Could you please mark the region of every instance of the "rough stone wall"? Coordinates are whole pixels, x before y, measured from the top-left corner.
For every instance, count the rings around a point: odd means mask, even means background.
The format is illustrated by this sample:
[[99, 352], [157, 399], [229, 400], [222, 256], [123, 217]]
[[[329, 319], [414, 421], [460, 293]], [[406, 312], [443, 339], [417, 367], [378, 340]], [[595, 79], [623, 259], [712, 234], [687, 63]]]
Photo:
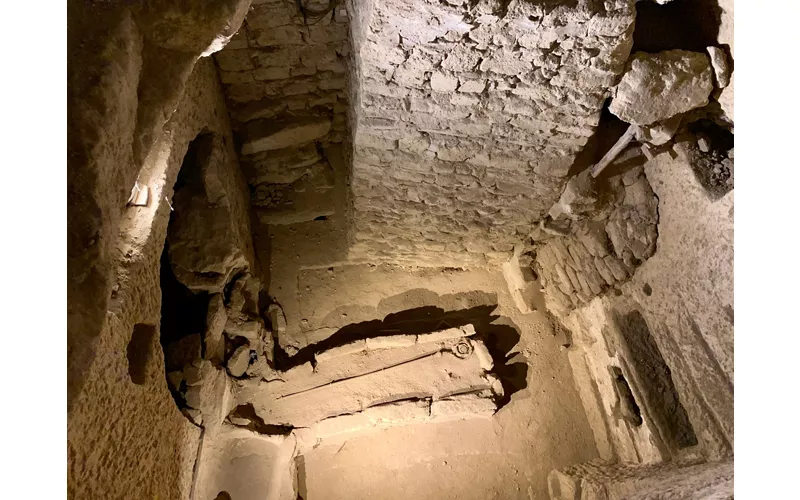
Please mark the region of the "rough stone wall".
[[[608, 340], [616, 316], [639, 312], [669, 370], [677, 394], [696, 436], [698, 445], [685, 448], [686, 453], [712, 459], [731, 456], [733, 446], [733, 190], [717, 200], [707, 194], [684, 158], [673, 159], [665, 153], [646, 163], [645, 173], [659, 201], [658, 247], [655, 253], [637, 269], [627, 282], [617, 285], [619, 294], [607, 294], [573, 310], [564, 321], [571, 332], [574, 348], [570, 350], [570, 359], [601, 456], [609, 459], [619, 455], [619, 443], [630, 439], [626, 432], [616, 430], [612, 424], [614, 395], [610, 391], [611, 383], [608, 367], [610, 363], [632, 363], [631, 354], [616, 349]], [[645, 387], [637, 389], [634, 379], [629, 378], [637, 401], [644, 406]]]
[[635, 3], [627, 0], [567, 4], [481, 1], [474, 3], [389, 0], [381, 3], [353, 2], [358, 21], [353, 38], [360, 88], [356, 91], [353, 174], [355, 239], [350, 258], [436, 264], [492, 261], [507, 257], [514, 244], [523, 240], [561, 194], [568, 170], [598, 124], [600, 111], [631, 50]]
[[237, 31], [249, 4], [249, 0], [228, 0], [198, 4], [177, 0], [156, 2], [92, 2], [70, 1], [68, 11], [68, 114], [70, 118], [68, 130], [68, 268], [68, 409], [80, 390], [95, 353], [112, 289], [112, 260], [125, 201], [163, 126], [175, 110], [183, 93], [184, 85], [199, 57], [217, 50]]
[[609, 188], [615, 198], [610, 207], [599, 212], [591, 219], [573, 223], [573, 235], [563, 237], [555, 236], [536, 249], [536, 268], [540, 275], [548, 309], [559, 316], [566, 316], [571, 309], [587, 303], [596, 297], [623, 283], [634, 274], [635, 270], [655, 252], [656, 246], [658, 214], [658, 202], [641, 167], [636, 168], [608, 179]]
[[[202, 58], [186, 84], [186, 91], [160, 137], [155, 141], [154, 152], [145, 162], [142, 181], [150, 187], [151, 196], [147, 206], [124, 208], [111, 262], [114, 280], [113, 297], [95, 348], [96, 355], [84, 374], [82, 390], [73, 398], [68, 424], [68, 498], [188, 498], [201, 431], [180, 414], [167, 387], [163, 354], [159, 342], [158, 327], [161, 315], [161, 290], [159, 284], [160, 259], [166, 236], [174, 184], [189, 144], [201, 132], [215, 134], [225, 146], [217, 155], [218, 194], [228, 200], [231, 220], [226, 229], [236, 234], [249, 234], [245, 184], [238, 167], [224, 98], [213, 63]], [[131, 351], [129, 344], [133, 333], [141, 325], [154, 333]], [[252, 256], [252, 249], [240, 248], [242, 254]]]
[[326, 156], [328, 145], [346, 140], [348, 99], [347, 62], [349, 57], [348, 22], [345, 9], [337, 8], [320, 17], [312, 14], [327, 8], [327, 2], [303, 2], [305, 15], [294, 0], [254, 1], [242, 28], [225, 48], [215, 55], [239, 141], [242, 166], [252, 193], [251, 201], [261, 222], [265, 224], [293, 223], [330, 215], [334, 212], [333, 187], [333, 170]]
[[615, 500], [620, 499], [651, 500], [667, 498], [678, 498], [690, 500], [732, 499], [734, 469], [732, 460], [712, 463], [700, 464], [687, 463], [683, 464], [677, 463], [648, 466], [635, 466], [628, 464], [613, 464], [595, 463], [581, 464], [558, 471], [553, 471], [548, 478], [550, 498], [554, 500]]

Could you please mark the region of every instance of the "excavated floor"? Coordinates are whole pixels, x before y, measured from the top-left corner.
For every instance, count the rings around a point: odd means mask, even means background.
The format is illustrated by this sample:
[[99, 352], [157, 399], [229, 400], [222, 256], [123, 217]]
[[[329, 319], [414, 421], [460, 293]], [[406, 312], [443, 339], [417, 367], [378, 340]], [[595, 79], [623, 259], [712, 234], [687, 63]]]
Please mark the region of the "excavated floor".
[[[524, 314], [517, 311], [500, 270], [479, 270], [465, 271], [434, 269], [410, 270], [396, 267], [364, 265], [333, 267], [333, 278], [305, 281], [315, 284], [300, 288], [300, 303], [311, 305], [309, 321], [331, 321], [345, 313], [349, 321], [366, 321], [424, 305], [440, 307], [446, 311], [470, 309], [480, 305], [497, 304], [494, 314], [501, 317], [494, 322], [508, 327], [493, 327], [498, 343], [519, 336], [517, 346], [509, 346], [508, 362], [517, 374], [507, 373], [507, 383], [524, 387], [511, 394], [510, 401], [492, 417], [439, 423], [413, 424], [335, 438], [327, 441], [302, 458], [298, 468], [301, 493], [306, 500], [324, 499], [411, 498], [434, 499], [547, 498], [546, 475], [553, 468], [589, 460], [597, 456], [596, 448], [577, 393], [562, 344], [566, 340], [555, 335], [546, 317], [539, 312]], [[335, 276], [344, 275], [350, 286], [338, 286]]]
[[[360, 324], [362, 332], [390, 329], [392, 320], [403, 328], [428, 318], [444, 318], [448, 326], [469, 321], [485, 336], [496, 365], [506, 363], [499, 373], [509, 400], [493, 417], [377, 428], [330, 438], [296, 460], [298, 489], [305, 500], [422, 498], [431, 499], [547, 498], [546, 475], [552, 469], [597, 458], [597, 449], [576, 389], [563, 344], [569, 340], [555, 333], [547, 316], [539, 311], [522, 314], [515, 304], [501, 269], [409, 268], [389, 265], [347, 264], [335, 249], [340, 247], [344, 232], [314, 230], [337, 225], [337, 218], [281, 227], [272, 232], [271, 291], [286, 311], [287, 335], [280, 343], [300, 349], [320, 342], [347, 325]], [[308, 238], [313, 233], [322, 239]]]
[[[328, 349], [361, 338], [398, 334], [421, 333], [472, 324], [494, 358], [495, 372], [502, 380], [505, 395], [495, 416], [376, 427], [326, 438], [294, 460], [299, 497], [308, 500], [419, 498], [426, 499], [548, 498], [546, 478], [549, 471], [599, 457], [570, 369], [563, 334], [556, 334], [548, 317], [542, 311], [520, 313], [500, 266], [490, 269], [416, 268], [348, 262], [346, 224], [346, 183], [343, 160], [331, 154], [335, 177], [333, 193], [336, 207], [334, 214], [323, 220], [267, 227], [270, 243], [268, 293], [282, 306], [286, 319], [286, 330], [277, 341], [286, 354], [302, 356], [306, 352]], [[254, 484], [244, 497], [263, 498], [265, 493]]]

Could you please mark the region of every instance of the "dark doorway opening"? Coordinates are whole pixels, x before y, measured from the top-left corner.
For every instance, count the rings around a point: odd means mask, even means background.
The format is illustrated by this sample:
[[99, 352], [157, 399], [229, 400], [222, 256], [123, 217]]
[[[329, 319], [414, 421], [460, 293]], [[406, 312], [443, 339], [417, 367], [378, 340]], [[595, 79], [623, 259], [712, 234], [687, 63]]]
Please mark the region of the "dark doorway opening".
[[652, 421], [662, 439], [669, 448], [674, 451], [696, 445], [698, 441], [685, 409], [681, 403], [671, 375], [671, 371], [664, 358], [642, 314], [635, 310], [626, 314], [615, 314], [615, 322], [622, 336], [632, 374], [636, 380], [639, 394], [646, 412]]
[[705, 52], [708, 46], [717, 45], [717, 41], [722, 11], [716, 0], [674, 0], [661, 6], [654, 1], [640, 1], [636, 3], [637, 14], [635, 23], [634, 40], [632, 52], [641, 51], [653, 53], [666, 50], [679, 49], [700, 52]]

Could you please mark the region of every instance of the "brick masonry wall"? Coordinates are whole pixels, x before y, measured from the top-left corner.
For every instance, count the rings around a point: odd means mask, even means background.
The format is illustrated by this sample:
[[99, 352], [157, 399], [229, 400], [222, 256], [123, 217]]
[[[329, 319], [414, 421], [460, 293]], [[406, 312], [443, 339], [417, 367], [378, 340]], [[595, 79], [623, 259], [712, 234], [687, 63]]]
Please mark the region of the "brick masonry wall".
[[[241, 29], [224, 49], [215, 55], [239, 142], [242, 167], [251, 189], [253, 205], [262, 223], [290, 223], [330, 214], [333, 209], [331, 190], [333, 186], [333, 172], [324, 150], [331, 144], [347, 141], [347, 70], [350, 48], [347, 16], [343, 9], [334, 9], [320, 19], [309, 15], [306, 20], [294, 0], [255, 0]], [[303, 6], [308, 10], [324, 11], [328, 3], [306, 1]]]
[[480, 263], [506, 258], [515, 243], [522, 242], [562, 192], [568, 170], [598, 124], [600, 111], [630, 52], [635, 12], [633, 1], [580, 2], [570, 6], [482, 1], [474, 5], [456, 0], [446, 2], [390, 0], [376, 3], [354, 0], [359, 35], [353, 37], [359, 89], [355, 89], [353, 184], [355, 243], [350, 252], [351, 259], [400, 261], [419, 264]]

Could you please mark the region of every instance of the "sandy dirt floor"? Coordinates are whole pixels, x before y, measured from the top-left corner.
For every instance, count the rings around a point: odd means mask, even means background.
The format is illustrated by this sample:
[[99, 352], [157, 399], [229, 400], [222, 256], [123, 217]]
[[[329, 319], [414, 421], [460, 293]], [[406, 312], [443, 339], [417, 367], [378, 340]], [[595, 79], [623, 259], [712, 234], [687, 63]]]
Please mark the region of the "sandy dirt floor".
[[[500, 270], [409, 269], [385, 265], [345, 265], [299, 271], [297, 300], [303, 316], [286, 318], [295, 324], [295, 331], [329, 329], [333, 330], [354, 323], [367, 322], [407, 311], [435, 314], [480, 310], [476, 327], [479, 333], [489, 331], [496, 349], [507, 352], [505, 373], [510, 379], [510, 401], [492, 418], [428, 424], [414, 424], [328, 440], [298, 461], [301, 494], [305, 500], [424, 498], [429, 499], [547, 498], [546, 473], [555, 468], [596, 458], [597, 453], [562, 345], [566, 339], [555, 335], [547, 317], [538, 311], [523, 315], [515, 306]], [[484, 311], [492, 311], [495, 318], [491, 325], [482, 324]]]

